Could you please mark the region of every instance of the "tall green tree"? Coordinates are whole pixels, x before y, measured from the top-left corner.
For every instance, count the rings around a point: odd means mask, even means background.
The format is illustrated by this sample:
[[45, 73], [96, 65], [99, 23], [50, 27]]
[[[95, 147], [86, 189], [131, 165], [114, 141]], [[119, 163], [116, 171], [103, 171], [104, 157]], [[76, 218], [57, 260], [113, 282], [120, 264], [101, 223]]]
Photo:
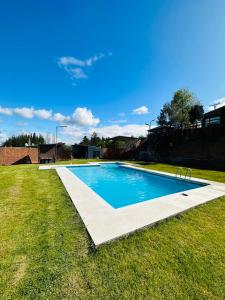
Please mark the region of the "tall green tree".
[[186, 127], [190, 125], [189, 114], [191, 108], [197, 101], [194, 95], [187, 89], [181, 89], [177, 91], [176, 91], [170, 104], [171, 114], [170, 118], [171, 124], [173, 124], [175, 127], [182, 128]]
[[182, 129], [191, 125], [190, 116], [190, 112], [193, 106], [197, 105], [201, 105], [198, 102], [196, 97], [187, 89], [179, 89], [179, 90], [175, 92], [171, 101], [163, 106], [157, 119], [157, 122], [160, 126], [167, 125], [173, 126], [177, 128], [181, 128]]
[[84, 136], [81, 142], [80, 141], [80, 145], [84, 146], [88, 146], [90, 143], [90, 141], [87, 136]]
[[204, 110], [203, 106], [199, 104], [196, 104], [192, 106], [189, 113], [189, 119], [191, 124], [197, 124], [197, 121], [201, 121], [203, 118], [204, 114]]
[[97, 146], [101, 146], [101, 139], [97, 134], [96, 132], [93, 132], [90, 139], [90, 145]]
[[158, 125], [163, 126], [170, 125], [171, 112], [171, 108], [169, 103], [168, 103], [164, 104], [164, 105], [160, 111], [160, 113], [158, 117], [157, 118], [157, 123]]

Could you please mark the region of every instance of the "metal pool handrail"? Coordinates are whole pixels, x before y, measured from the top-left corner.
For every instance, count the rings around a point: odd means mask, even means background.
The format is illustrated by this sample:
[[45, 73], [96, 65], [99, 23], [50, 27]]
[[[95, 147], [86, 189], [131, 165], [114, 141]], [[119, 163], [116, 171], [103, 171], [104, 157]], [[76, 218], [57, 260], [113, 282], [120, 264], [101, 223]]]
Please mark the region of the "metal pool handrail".
[[[178, 167], [176, 171], [176, 177], [180, 177], [181, 179], [182, 175], [183, 175], [186, 180], [188, 176], [189, 179], [191, 179], [192, 175], [192, 170], [191, 168], [187, 168], [183, 169], [182, 167]], [[185, 175], [182, 174], [184, 173]]]
[[192, 175], [192, 169], [190, 168], [186, 168], [185, 180], [187, 177], [189, 173], [189, 179], [191, 179]]
[[178, 167], [176, 171], [176, 176], [177, 178], [179, 174], [181, 179], [181, 177], [183, 172], [183, 168], [182, 167]]

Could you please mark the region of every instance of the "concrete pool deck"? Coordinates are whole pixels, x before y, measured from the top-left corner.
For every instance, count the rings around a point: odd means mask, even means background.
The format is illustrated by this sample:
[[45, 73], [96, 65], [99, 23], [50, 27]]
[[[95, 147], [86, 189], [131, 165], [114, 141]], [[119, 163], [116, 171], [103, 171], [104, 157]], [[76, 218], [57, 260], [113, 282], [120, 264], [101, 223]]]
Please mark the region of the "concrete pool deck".
[[[96, 247], [102, 244], [113, 240], [145, 227], [153, 225], [158, 222], [183, 212], [189, 209], [217, 198], [225, 195], [225, 184], [196, 178], [192, 178], [190, 181], [196, 181], [207, 185], [198, 188], [169, 195], [142, 202], [124, 207], [115, 209], [110, 205], [69, 170], [65, 167], [99, 165], [98, 163], [90, 163], [79, 165], [64, 165], [40, 166], [39, 170], [55, 169], [84, 223]], [[123, 165], [128, 168], [131, 168], [160, 175], [168, 176], [171, 178], [177, 178], [173, 174], [141, 168], [128, 163]]]

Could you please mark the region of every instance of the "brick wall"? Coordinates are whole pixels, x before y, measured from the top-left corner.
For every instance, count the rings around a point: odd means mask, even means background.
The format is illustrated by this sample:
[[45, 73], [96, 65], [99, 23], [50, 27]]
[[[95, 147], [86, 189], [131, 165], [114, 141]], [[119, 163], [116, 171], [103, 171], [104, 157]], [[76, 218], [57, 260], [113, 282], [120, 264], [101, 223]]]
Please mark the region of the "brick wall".
[[24, 163], [38, 163], [38, 148], [15, 147], [14, 147], [0, 147], [0, 165], [8, 165]]

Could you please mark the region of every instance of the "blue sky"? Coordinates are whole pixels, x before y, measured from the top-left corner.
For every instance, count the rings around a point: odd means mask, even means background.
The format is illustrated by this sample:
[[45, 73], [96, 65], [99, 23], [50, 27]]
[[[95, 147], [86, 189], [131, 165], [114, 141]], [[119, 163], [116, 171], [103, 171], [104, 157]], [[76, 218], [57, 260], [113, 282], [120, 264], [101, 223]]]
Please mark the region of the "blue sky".
[[60, 130], [60, 139], [70, 143], [79, 141], [83, 134], [91, 134], [95, 129], [100, 135], [109, 136], [120, 134], [129, 135], [144, 134], [146, 129], [144, 124], [157, 116], [162, 105], [171, 99], [174, 92], [180, 88], [188, 88], [193, 91], [205, 107], [219, 99], [225, 100], [225, 23], [224, 15], [225, 0], [195, 0], [184, 1], [176, 0], [108, 1], [104, 0], [86, 1], [9, 1], [0, 3], [0, 142], [10, 135], [26, 132], [54, 133], [56, 125], [66, 124], [70, 127]]

